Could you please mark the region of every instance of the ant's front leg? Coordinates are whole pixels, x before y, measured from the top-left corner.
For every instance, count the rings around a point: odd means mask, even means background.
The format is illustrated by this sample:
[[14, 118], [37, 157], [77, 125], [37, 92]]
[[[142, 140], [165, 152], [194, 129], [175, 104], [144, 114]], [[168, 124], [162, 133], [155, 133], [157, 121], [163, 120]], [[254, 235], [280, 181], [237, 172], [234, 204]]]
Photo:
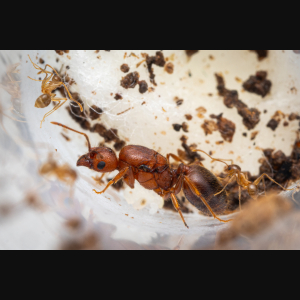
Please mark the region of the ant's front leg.
[[176, 161], [180, 162], [184, 164], [183, 160], [177, 156], [171, 153], [170, 153], [165, 157], [167, 157], [167, 161], [170, 166], [170, 157], [171, 157]]
[[120, 180], [125, 176], [129, 169], [129, 167], [126, 168], [122, 170], [109, 182], [105, 188], [105, 189], [100, 192], [98, 192], [94, 189], [93, 191], [97, 194], [101, 194], [105, 192], [111, 185], [116, 183]]

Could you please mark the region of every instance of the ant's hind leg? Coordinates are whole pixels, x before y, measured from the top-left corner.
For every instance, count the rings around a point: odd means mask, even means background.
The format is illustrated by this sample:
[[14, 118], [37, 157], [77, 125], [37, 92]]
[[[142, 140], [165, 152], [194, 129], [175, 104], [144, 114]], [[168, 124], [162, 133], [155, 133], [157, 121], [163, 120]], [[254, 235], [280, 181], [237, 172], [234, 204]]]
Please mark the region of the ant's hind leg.
[[268, 175], [265, 173], [263, 174], [252, 183], [256, 186], [257, 186], [264, 177], [265, 176], [270, 180], [279, 186], [284, 190], [287, 191], [291, 191], [295, 189], [287, 189], [282, 186], [273, 179]]
[[105, 189], [100, 192], [98, 192], [94, 189], [93, 191], [97, 194], [101, 194], [105, 192], [111, 185], [116, 183], [124, 177], [129, 169], [129, 167], [126, 168], [121, 171], [109, 182], [105, 188]]
[[175, 209], [176, 209], [180, 216], [185, 226], [189, 229], [188, 225], [186, 224], [188, 223], [186, 223], [181, 210], [177, 199], [174, 193], [171, 193], [171, 197], [172, 201], [173, 204]]
[[221, 222], [226, 223], [231, 221], [233, 220], [223, 220], [217, 217], [217, 215], [215, 214], [210, 206], [202, 195], [189, 179], [186, 176], [184, 179], [185, 182], [189, 187], [194, 194], [199, 197], [210, 212], [214, 218], [220, 221]]
[[[57, 99], [52, 99], [52, 101], [56, 101], [59, 102], [52, 110], [45, 114], [42, 121], [41, 122], [40, 128], [41, 127], [42, 129], [42, 124], [49, 115], [50, 115], [66, 103], [67, 99], [65, 98], [55, 98]], [[59, 103], [62, 101], [63, 101], [63, 103]]]

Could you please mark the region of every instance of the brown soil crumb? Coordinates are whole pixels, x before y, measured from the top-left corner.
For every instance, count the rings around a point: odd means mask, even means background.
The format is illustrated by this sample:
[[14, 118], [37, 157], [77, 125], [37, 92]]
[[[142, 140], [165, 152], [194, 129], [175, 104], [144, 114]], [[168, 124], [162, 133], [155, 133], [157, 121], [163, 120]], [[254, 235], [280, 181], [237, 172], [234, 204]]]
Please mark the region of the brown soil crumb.
[[190, 57], [199, 52], [199, 50], [185, 50], [186, 53], [188, 57]]
[[[193, 213], [193, 211], [189, 209], [186, 205], [187, 202], [186, 201], [185, 197], [181, 197], [181, 200], [178, 196], [179, 207], [180, 206], [182, 212], [185, 213]], [[163, 208], [167, 210], [171, 210], [175, 212], [177, 212], [177, 211], [174, 207], [172, 201], [169, 199], [164, 202], [164, 204]]]
[[224, 141], [216, 141], [216, 144], [219, 145], [224, 143]]
[[[300, 179], [300, 141], [298, 136], [295, 142], [292, 152], [290, 156], [286, 156], [280, 149], [274, 153], [274, 149], [267, 149], [263, 150], [266, 157], [260, 160], [261, 164], [260, 169], [260, 175], [266, 173], [277, 182], [283, 186], [288, 186], [292, 182], [294, 182]], [[265, 178], [266, 186], [266, 191], [272, 190], [279, 191], [283, 190], [279, 186], [274, 183], [267, 178]]]
[[128, 73], [130, 70], [129, 66], [127, 65], [129, 64], [122, 64], [120, 68], [121, 71], [125, 73]]
[[178, 124], [174, 124], [172, 125], [175, 131], [179, 132], [182, 127], [182, 125]]
[[[123, 180], [119, 180], [118, 182], [112, 185], [111, 186], [118, 191], [119, 191], [124, 188], [124, 184]], [[107, 182], [109, 182], [113, 179], [111, 178], [112, 179], [107, 179]]]
[[179, 106], [183, 104], [184, 100], [182, 99], [177, 98], [179, 97], [175, 97], [174, 100], [175, 101], [177, 106]]
[[55, 50], [55, 52], [59, 55], [63, 55], [65, 53], [69, 53], [70, 50]]
[[[189, 146], [185, 143], [183, 141], [182, 146], [185, 151], [184, 155], [183, 156], [181, 151], [177, 151], [179, 156], [183, 159], [189, 162], [190, 163], [192, 163], [196, 161], [202, 161], [204, 160], [199, 153], [195, 152], [192, 151], [191, 146]], [[181, 149], [177, 149], [179, 150]], [[185, 158], [182, 158], [183, 157]]]
[[142, 94], [146, 93], [148, 90], [148, 85], [146, 81], [144, 80], [138, 82], [139, 86], [139, 92]]
[[41, 58], [40, 57], [39, 62], [40, 64], [44, 64], [46, 62]]
[[254, 140], [259, 132], [260, 131], [254, 131], [256, 132], [252, 132], [251, 135], [251, 140]]
[[282, 217], [286, 215], [292, 208], [290, 201], [278, 195], [269, 195], [269, 196], [262, 198], [258, 201], [254, 201], [250, 203], [245, 206], [243, 211], [238, 214], [230, 224], [229, 228], [222, 231], [218, 234], [217, 241], [217, 246], [225, 245], [236, 238], [242, 236], [249, 238], [250, 237], [260, 233], [265, 230], [277, 220]]
[[193, 117], [191, 116], [193, 115], [187, 114], [186, 113], [185, 117], [188, 121], [192, 120]]
[[131, 73], [130, 73], [123, 78], [122, 78], [121, 82], [121, 86], [126, 89], [132, 88], [133, 89], [138, 84], [139, 78], [140, 76], [138, 72], [133, 72]]
[[184, 123], [183, 121], [182, 126], [183, 131], [187, 133], [188, 131], [188, 127], [189, 127], [187, 123], [185, 121]]
[[268, 57], [269, 50], [249, 50], [255, 52], [256, 52], [259, 60], [262, 60]]
[[103, 112], [101, 108], [100, 108], [95, 105], [94, 105], [90, 108], [89, 113], [90, 111], [89, 116], [91, 120], [95, 120], [99, 118]]
[[208, 120], [204, 120], [204, 122], [201, 126], [201, 129], [202, 127], [205, 133], [205, 135], [211, 134], [214, 132], [212, 131], [217, 131], [218, 129], [218, 127], [215, 121]]
[[114, 99], [118, 101], [118, 100], [122, 100], [123, 98], [120, 94], [116, 93]]
[[173, 74], [174, 72], [174, 64], [170, 62], [166, 64], [165, 67], [165, 71], [169, 74]]
[[229, 108], [237, 107], [236, 108], [237, 110], [239, 115], [243, 117], [243, 123], [247, 128], [249, 130], [254, 129], [256, 125], [260, 122], [260, 111], [255, 108], [251, 108], [249, 109], [247, 105], [240, 100], [238, 98], [238, 92], [234, 90], [231, 91], [227, 89], [226, 90], [224, 78], [221, 75], [215, 74], [217, 81], [217, 88], [219, 92], [219, 95], [223, 96], [224, 104]]
[[157, 51], [159, 52], [156, 52], [156, 56], [150, 56], [146, 54], [146, 62], [147, 66], [150, 76], [150, 82], [156, 86], [154, 70], [152, 66], [153, 66], [153, 64], [158, 66], [160, 67], [164, 67], [166, 62], [163, 54], [161, 51]]
[[200, 107], [196, 109], [197, 113], [197, 116], [200, 118], [204, 118], [204, 114], [208, 111], [203, 107]]
[[112, 129], [107, 130], [105, 126], [101, 124], [95, 124], [91, 130], [91, 132], [95, 132], [99, 134], [99, 135], [105, 139], [105, 142], [109, 142], [118, 140], [118, 133], [117, 129], [110, 128]]
[[117, 151], [120, 151], [126, 144], [126, 142], [122, 140], [120, 140], [118, 139], [114, 145], [114, 149]]
[[290, 121], [299, 120], [300, 118], [298, 114], [292, 113], [291, 113], [288, 118], [289, 120]]
[[285, 121], [283, 124], [284, 128], [285, 127], [289, 126], [289, 122]]
[[267, 127], [271, 128], [274, 132], [276, 130], [281, 121], [281, 119], [285, 117], [285, 115], [280, 111], [276, 111], [275, 113], [269, 122], [268, 121]]
[[244, 81], [243, 87], [245, 90], [251, 93], [254, 93], [263, 97], [264, 98], [270, 91], [272, 86], [272, 82], [269, 80], [267, 80], [267, 72], [263, 71], [258, 71], [255, 76], [250, 76], [250, 77], [245, 83]]
[[227, 119], [222, 117], [223, 113], [218, 116], [214, 115], [210, 115], [211, 118], [217, 119], [217, 124], [219, 132], [220, 132], [223, 139], [228, 142], [232, 142], [236, 127], [234, 123]]

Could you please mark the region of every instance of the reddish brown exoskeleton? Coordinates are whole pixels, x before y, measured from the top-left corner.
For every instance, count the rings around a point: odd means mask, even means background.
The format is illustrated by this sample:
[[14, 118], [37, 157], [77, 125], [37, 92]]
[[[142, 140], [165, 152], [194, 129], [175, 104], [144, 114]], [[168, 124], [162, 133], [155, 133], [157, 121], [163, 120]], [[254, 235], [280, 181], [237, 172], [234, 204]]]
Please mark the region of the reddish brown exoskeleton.
[[[75, 130], [56, 122], [51, 122], [52, 124], [57, 125], [85, 136], [87, 140], [89, 152], [78, 159], [77, 166], [83, 166], [95, 171], [103, 173], [109, 173], [118, 169], [119, 172], [107, 185], [103, 191], [99, 192], [94, 191], [98, 194], [102, 194], [113, 184], [123, 179], [127, 185], [133, 189], [136, 180], [146, 189], [154, 191], [165, 200], [171, 198], [173, 204], [185, 225], [188, 228], [180, 208], [176, 195], [183, 189], [187, 199], [190, 202], [205, 214], [211, 213], [213, 217], [222, 222], [228, 222], [218, 218], [214, 210], [219, 214], [223, 213], [227, 208], [226, 199], [226, 192], [222, 190], [222, 186], [218, 180], [211, 172], [204, 168], [200, 162], [189, 165], [185, 165], [181, 159], [173, 154], [168, 154], [166, 158], [154, 150], [141, 146], [132, 145], [123, 147], [120, 152], [118, 159], [115, 153], [112, 149], [105, 147], [98, 147], [92, 148], [88, 136], [84, 133]], [[181, 163], [177, 169], [171, 169], [169, 161], [170, 157]], [[214, 196], [215, 192], [219, 194]]]
[[[42, 83], [41, 89], [42, 95], [38, 97], [35, 103], [35, 107], [40, 108], [44, 108], [50, 105], [51, 101], [58, 102], [58, 103], [55, 107], [44, 116], [42, 121], [40, 127], [42, 127], [42, 123], [44, 122], [46, 117], [47, 117], [62, 106], [63, 106], [68, 99], [66, 98], [56, 98], [56, 94], [52, 93], [55, 90], [63, 85], [65, 88], [71, 101], [76, 102], [80, 108], [81, 112], [83, 111], [82, 105], [80, 103], [73, 99], [68, 89], [54, 68], [47, 64], [44, 69], [40, 68], [37, 64], [33, 63], [29, 55], [28, 56], [35, 69], [39, 70], [38, 74], [45, 73], [45, 78], [42, 80], [35, 80], [28, 76], [29, 79], [36, 81], [41, 81]], [[47, 67], [51, 68], [55, 73], [55, 74], [51, 72], [46, 70]]]

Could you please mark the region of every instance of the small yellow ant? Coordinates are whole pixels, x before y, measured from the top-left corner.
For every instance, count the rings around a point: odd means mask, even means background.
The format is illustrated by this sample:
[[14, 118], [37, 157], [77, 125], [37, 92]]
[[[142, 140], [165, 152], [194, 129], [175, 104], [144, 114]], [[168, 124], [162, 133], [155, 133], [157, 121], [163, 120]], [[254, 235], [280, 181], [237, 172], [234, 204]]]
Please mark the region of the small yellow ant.
[[[42, 81], [41, 90], [43, 94], [37, 98], [35, 103], [35, 107], [39, 108], [43, 108], [48, 107], [52, 100], [59, 103], [50, 111], [46, 114], [41, 122], [40, 126], [42, 129], [42, 124], [45, 120], [45, 118], [52, 114], [55, 111], [65, 104], [68, 98], [55, 98], [57, 94], [51, 93], [56, 89], [63, 85], [68, 93], [70, 100], [76, 102], [80, 108], [81, 112], [83, 111], [82, 105], [80, 103], [73, 99], [67, 87], [62, 81], [60, 77], [54, 68], [47, 64], [44, 69], [41, 68], [31, 60], [29, 54], [28, 56], [35, 69], [39, 70], [38, 75], [44, 73], [46, 77], [42, 80], [35, 80], [28, 76], [29, 79], [36, 81]], [[53, 73], [46, 70], [47, 67], [50, 67], [56, 74]]]

